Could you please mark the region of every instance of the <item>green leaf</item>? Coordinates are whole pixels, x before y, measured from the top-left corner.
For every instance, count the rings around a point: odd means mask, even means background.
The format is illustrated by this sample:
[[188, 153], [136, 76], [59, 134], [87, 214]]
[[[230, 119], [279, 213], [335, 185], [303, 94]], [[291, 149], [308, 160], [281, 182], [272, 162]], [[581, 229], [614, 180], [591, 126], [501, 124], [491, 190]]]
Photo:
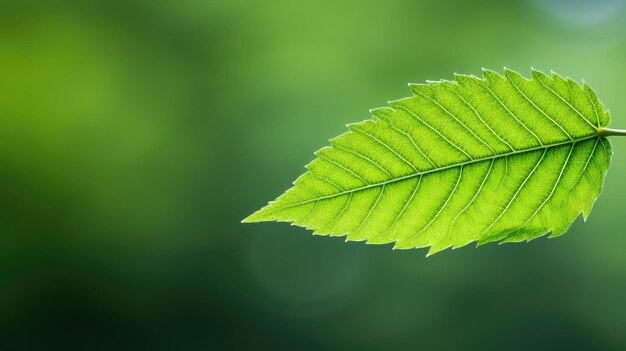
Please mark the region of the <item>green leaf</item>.
[[548, 233], [553, 237], [563, 234], [581, 212], [586, 219], [600, 193], [612, 154], [611, 144], [606, 138], [610, 117], [593, 90], [586, 83], [580, 84], [553, 73], [550, 77], [534, 69], [530, 80], [506, 68], [503, 76], [485, 69], [482, 78], [456, 74], [456, 80], [410, 84], [413, 96], [390, 102], [388, 107], [371, 110], [374, 119], [348, 125], [350, 131], [330, 141], [332, 145], [315, 152], [317, 158], [305, 167], [309, 170], [294, 182], [294, 186], [276, 200], [247, 218], [242, 222], [285, 221], [314, 230], [319, 235], [346, 236], [346, 240], [365, 241], [371, 244], [394, 243], [398, 249], [430, 247], [430, 254], [449, 248], [461, 247], [469, 243], [508, 242], [527, 241]]

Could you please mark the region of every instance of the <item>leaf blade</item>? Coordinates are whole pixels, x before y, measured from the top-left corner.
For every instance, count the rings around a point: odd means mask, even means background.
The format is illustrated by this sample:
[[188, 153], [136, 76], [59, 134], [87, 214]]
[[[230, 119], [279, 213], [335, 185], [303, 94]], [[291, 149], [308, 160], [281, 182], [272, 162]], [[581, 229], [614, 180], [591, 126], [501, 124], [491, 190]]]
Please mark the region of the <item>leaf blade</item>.
[[[331, 146], [316, 152], [318, 158], [305, 167], [309, 170], [294, 182], [294, 186], [275, 201], [246, 218], [243, 222], [285, 221], [314, 230], [316, 234], [346, 236], [348, 240], [365, 240], [373, 244], [395, 243], [395, 248], [430, 247], [429, 255], [450, 247], [455, 248], [474, 242], [481, 244], [494, 241], [511, 242], [530, 240], [547, 233], [557, 236], [565, 232], [580, 212], [586, 218], [600, 192], [612, 153], [609, 141], [598, 132], [609, 124], [610, 118], [594, 92], [585, 82], [581, 85], [554, 74], [550, 77], [533, 69], [530, 80], [506, 68], [503, 75], [484, 70], [483, 79], [455, 74], [456, 82], [444, 81], [410, 85], [414, 96], [390, 102], [388, 107], [371, 110], [374, 119], [348, 125], [349, 131], [331, 140]], [[326, 184], [321, 186], [313, 178]], [[558, 208], [565, 208], [559, 216]]]

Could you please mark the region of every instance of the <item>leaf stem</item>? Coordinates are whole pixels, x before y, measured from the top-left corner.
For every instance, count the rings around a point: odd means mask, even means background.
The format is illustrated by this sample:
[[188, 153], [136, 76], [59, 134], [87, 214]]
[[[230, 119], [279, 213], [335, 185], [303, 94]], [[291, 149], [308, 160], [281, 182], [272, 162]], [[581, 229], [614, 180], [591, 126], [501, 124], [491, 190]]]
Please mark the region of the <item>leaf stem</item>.
[[598, 128], [598, 135], [601, 136], [626, 136], [626, 130], [622, 130], [606, 128]]

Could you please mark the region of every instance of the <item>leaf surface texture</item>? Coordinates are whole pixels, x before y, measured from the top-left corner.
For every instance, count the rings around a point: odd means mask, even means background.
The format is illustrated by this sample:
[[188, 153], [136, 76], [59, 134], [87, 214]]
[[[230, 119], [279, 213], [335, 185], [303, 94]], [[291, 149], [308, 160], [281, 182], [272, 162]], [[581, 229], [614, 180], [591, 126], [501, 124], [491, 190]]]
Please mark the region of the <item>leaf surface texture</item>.
[[600, 191], [612, 156], [611, 143], [598, 132], [610, 124], [610, 117], [590, 86], [553, 74], [549, 76], [533, 69], [532, 80], [506, 68], [503, 75], [485, 70], [482, 78], [457, 74], [454, 81], [441, 81], [410, 85], [413, 96], [390, 102], [388, 107], [371, 110], [373, 119], [348, 125], [349, 131], [331, 140], [330, 145], [316, 152], [317, 158], [306, 166], [307, 171], [294, 182], [294, 186], [276, 200], [247, 218], [243, 222], [284, 221], [308, 228], [321, 235], [346, 236], [347, 240], [365, 241], [372, 244], [394, 243], [398, 249], [430, 247], [430, 254], [449, 248], [461, 247], [469, 243], [508, 242], [527, 241], [547, 233], [554, 237], [564, 233], [581, 212], [586, 219]]

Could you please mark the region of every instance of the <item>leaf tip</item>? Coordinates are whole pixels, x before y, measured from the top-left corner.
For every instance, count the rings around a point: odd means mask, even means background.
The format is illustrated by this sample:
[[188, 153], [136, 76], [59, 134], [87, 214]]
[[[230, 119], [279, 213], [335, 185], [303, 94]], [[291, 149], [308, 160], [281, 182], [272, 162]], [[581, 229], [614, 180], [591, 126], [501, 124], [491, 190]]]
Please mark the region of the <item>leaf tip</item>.
[[255, 218], [256, 213], [255, 213], [248, 216], [243, 219], [242, 219], [240, 223], [250, 223], [259, 222]]
[[269, 212], [268, 209], [272, 205], [272, 201], [268, 205], [258, 210], [241, 220], [241, 223], [251, 223], [268, 221], [277, 220], [277, 218], [273, 216], [268, 216], [268, 212], [272, 213], [271, 212], [271, 208]]

